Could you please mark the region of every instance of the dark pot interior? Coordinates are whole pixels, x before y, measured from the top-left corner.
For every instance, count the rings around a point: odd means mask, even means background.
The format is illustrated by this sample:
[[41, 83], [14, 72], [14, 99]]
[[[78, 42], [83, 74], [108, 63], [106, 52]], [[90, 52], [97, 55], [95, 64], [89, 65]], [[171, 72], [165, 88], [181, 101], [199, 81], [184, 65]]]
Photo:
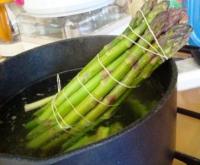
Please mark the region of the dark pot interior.
[[[5, 154], [0, 154], [0, 164], [64, 164], [77, 165], [81, 164], [88, 165], [113, 165], [117, 164], [122, 165], [161, 165], [167, 165], [171, 164], [173, 158], [172, 156], [174, 148], [176, 113], [176, 84], [177, 72], [174, 61], [170, 60], [166, 62], [154, 72], [151, 78], [159, 81], [163, 86], [165, 91], [163, 96], [160, 100], [158, 105], [153, 109], [149, 115], [124, 129], [121, 133], [95, 144], [90, 145], [82, 149], [66, 154], [62, 154], [46, 160], [40, 159], [30, 158]], [[32, 83], [45, 78], [56, 73], [82, 67], [102, 48], [102, 46], [109, 42], [114, 37], [102, 36], [93, 36], [62, 41], [40, 47], [23, 53], [18, 56], [12, 58], [0, 65], [0, 106], [2, 105], [18, 92], [31, 85]]]

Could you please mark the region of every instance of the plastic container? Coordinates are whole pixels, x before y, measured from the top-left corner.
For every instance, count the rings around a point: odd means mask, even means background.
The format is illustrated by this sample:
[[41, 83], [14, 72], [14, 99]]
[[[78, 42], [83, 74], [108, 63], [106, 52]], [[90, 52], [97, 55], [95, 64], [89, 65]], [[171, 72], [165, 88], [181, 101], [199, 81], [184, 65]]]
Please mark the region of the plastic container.
[[64, 39], [69, 38], [77, 37], [87, 35], [99, 35], [103, 34], [112, 35], [120, 34], [126, 27], [130, 20], [130, 16], [128, 15], [128, 11], [127, 0], [73, 0], [75, 1], [67, 0], [60, 0], [55, 2], [55, 0], [15, 0], [16, 3], [11, 3], [8, 7], [13, 14], [13, 18], [11, 22], [13, 26], [13, 29], [15, 29], [17, 38], [16, 42], [7, 44], [0, 44], [0, 54], [1, 54], [7, 57], [9, 56], [13, 56], [22, 52], [45, 44]]
[[[126, 3], [120, 3], [114, 0], [85, 0], [84, 2], [81, 0], [77, 0], [73, 1], [69, 0], [61, 0], [55, 4], [55, 0], [33, 0], [24, 0], [24, 7], [23, 5], [24, 12], [18, 15], [17, 20], [19, 24], [20, 31], [23, 36], [30, 36], [34, 37], [45, 36], [62, 39], [65, 38], [70, 38], [82, 36], [87, 35], [92, 35], [97, 33], [97, 31], [101, 31], [103, 27], [104, 27], [120, 20], [127, 16]], [[119, 2], [128, 2], [125, 0], [120, 0]]]
[[114, 4], [112, 5], [106, 6], [95, 10], [71, 16], [66, 17], [65, 30], [65, 31], [67, 38], [77, 37], [79, 36], [90, 35], [99, 31], [104, 27], [117, 21], [118, 21], [126, 16], [127, 16], [120, 7]]
[[83, 13], [104, 7], [109, 5], [110, 4], [114, 3], [114, 0], [70, 0], [61, 0], [57, 1], [53, 0], [24, 0], [24, 7], [25, 11], [31, 15], [38, 17], [56, 17], [65, 16], [74, 15], [78, 14]]
[[21, 36], [24, 37], [24, 36], [31, 37], [42, 37], [46, 36], [54, 38], [58, 38], [62, 39], [65, 38], [64, 29], [65, 19], [63, 18], [39, 18], [31, 16], [26, 13], [22, 13], [18, 15], [17, 20], [20, 31]]
[[192, 45], [196, 46], [200, 46], [200, 0], [186, 0], [184, 5], [185, 5], [186, 9], [187, 7], [187, 11], [189, 18], [189, 24], [193, 27], [193, 31], [191, 35], [189, 43]]

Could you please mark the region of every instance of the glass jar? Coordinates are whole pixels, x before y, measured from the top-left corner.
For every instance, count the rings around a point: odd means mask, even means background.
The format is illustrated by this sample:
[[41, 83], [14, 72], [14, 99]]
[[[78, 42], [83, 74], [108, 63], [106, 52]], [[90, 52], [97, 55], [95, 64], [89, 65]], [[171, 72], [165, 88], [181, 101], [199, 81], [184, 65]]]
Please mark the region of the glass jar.
[[116, 4], [114, 4], [92, 11], [75, 15], [66, 17], [65, 28], [65, 33], [67, 38], [77, 37], [79, 36], [90, 35], [99, 30], [107, 25], [115, 22], [120, 20], [127, 16], [126, 10], [124, 10], [124, 8]]

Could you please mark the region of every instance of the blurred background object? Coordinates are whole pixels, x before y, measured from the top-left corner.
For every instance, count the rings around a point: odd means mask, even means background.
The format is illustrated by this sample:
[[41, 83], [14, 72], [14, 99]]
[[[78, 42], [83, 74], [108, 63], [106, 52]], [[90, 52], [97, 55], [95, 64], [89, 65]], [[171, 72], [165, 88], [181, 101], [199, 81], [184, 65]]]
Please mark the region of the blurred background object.
[[188, 18], [188, 23], [193, 27], [193, 31], [190, 38], [189, 44], [195, 46], [200, 46], [200, 14], [200, 1], [198, 0], [169, 0], [171, 9], [172, 8], [185, 8], [187, 10]]
[[188, 42], [192, 45], [196, 46], [200, 46], [200, 1], [198, 0], [185, 0], [184, 2], [184, 6], [186, 7], [189, 19], [189, 24], [193, 27], [193, 31], [190, 38], [190, 42]]
[[170, 7], [175, 8], [182, 8], [183, 6], [183, 0], [170, 0]]
[[136, 13], [138, 10], [139, 9], [141, 8], [145, 1], [146, 0], [128, 0], [128, 6], [129, 12], [133, 17], [137, 14]]
[[7, 12], [5, 3], [9, 3], [11, 1], [5, 0], [3, 1], [1, 1], [0, 4], [0, 41], [3, 42], [11, 42], [12, 40], [12, 32], [8, 16], [8, 13]]
[[[8, 17], [6, 19], [9, 24], [7, 28], [9, 27], [13, 31], [9, 33], [10, 38], [6, 39], [10, 41], [8, 45], [5, 41], [5, 33], [2, 34], [2, 39], [4, 36], [4, 39], [0, 45], [0, 54], [6, 56], [13, 56], [31, 48], [46, 44], [52, 42], [64, 39], [88, 35], [102, 35], [100, 34], [115, 35], [121, 33], [126, 27], [131, 18], [128, 12], [128, 5], [127, 0], [84, 0], [86, 1], [78, 0], [74, 1], [68, 0], [60, 0], [56, 2], [56, 4], [54, 0], [16, 0], [15, 2], [7, 4], [4, 13], [7, 13]], [[13, 38], [11, 41], [11, 36]]]
[[[7, 56], [12, 56], [31, 48], [63, 39], [76, 37], [90, 35], [118, 35], [125, 29], [131, 19], [146, 0], [84, 0], [86, 1], [78, 0], [74, 1], [68, 0], [60, 0], [56, 2], [53, 0], [15, 0], [13, 3], [12, 0], [1, 0], [0, 3], [1, 7], [0, 8], [2, 18], [0, 23], [0, 54]], [[195, 30], [191, 35], [190, 44], [200, 46], [200, 32], [199, 28], [200, 12], [199, 8], [200, 4], [200, 1], [190, 0], [168, 0], [171, 8], [186, 8], [189, 16], [189, 22]], [[9, 48], [14, 48], [17, 47], [19, 48], [15, 51], [8, 52]]]

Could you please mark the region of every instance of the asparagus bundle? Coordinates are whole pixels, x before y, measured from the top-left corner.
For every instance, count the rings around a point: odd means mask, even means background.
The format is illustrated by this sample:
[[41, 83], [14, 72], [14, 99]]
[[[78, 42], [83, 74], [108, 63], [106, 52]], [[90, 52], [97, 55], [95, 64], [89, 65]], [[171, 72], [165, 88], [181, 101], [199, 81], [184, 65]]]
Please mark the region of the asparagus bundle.
[[151, 74], [159, 65], [163, 63], [165, 58], [171, 58], [187, 41], [189, 33], [191, 29], [187, 24], [179, 24], [183, 14], [183, 10], [168, 9], [168, 4], [165, 2], [157, 3], [153, 0], [149, 0], [143, 7], [142, 10], [138, 12], [136, 17], [130, 24], [123, 34], [117, 37], [112, 42], [105, 46], [91, 62], [83, 68], [83, 70], [74, 77], [69, 84], [68, 84], [45, 106], [35, 113], [32, 120], [28, 122], [25, 126], [29, 132], [27, 136], [27, 147], [36, 150], [40, 149], [48, 151], [56, 147], [62, 149], [67, 147], [61, 145], [69, 140], [78, 133], [84, 134], [88, 128], [98, 124], [103, 120], [110, 118], [112, 114], [131, 91], [131, 88], [137, 87], [144, 79], [148, 78]]

